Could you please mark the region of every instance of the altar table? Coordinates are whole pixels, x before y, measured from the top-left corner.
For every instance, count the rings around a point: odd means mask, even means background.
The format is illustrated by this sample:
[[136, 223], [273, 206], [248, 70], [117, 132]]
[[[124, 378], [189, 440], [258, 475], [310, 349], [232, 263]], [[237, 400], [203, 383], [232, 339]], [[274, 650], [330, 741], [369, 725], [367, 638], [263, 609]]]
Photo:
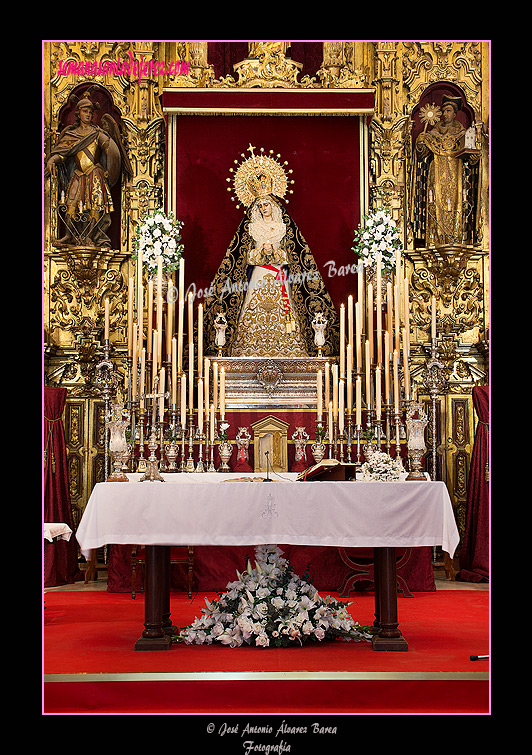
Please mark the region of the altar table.
[[459, 542], [459, 536], [448, 492], [444, 482], [361, 482], [297, 482], [294, 474], [275, 475], [273, 482], [239, 481], [239, 474], [202, 473], [198, 474], [163, 474], [164, 482], [140, 482], [141, 475], [129, 474], [127, 482], [100, 482], [94, 487], [76, 534], [83, 555], [106, 544], [138, 544], [146, 547], [145, 628], [135, 646], [137, 650], [168, 649], [171, 645], [170, 595], [169, 582], [170, 545], [243, 545], [278, 544], [353, 547], [373, 547], [375, 556], [375, 625], [378, 631], [373, 640], [374, 650], [407, 650], [408, 646], [398, 627], [395, 548], [439, 545], [452, 557]]

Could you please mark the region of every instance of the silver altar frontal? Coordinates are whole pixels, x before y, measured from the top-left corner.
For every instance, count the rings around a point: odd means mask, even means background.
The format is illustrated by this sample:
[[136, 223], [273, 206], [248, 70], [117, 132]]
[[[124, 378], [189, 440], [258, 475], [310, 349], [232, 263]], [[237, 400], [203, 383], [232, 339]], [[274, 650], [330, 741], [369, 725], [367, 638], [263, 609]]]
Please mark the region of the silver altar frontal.
[[225, 393], [227, 409], [248, 408], [292, 408], [315, 409], [317, 405], [317, 374], [320, 369], [324, 372], [326, 363], [330, 364], [337, 360], [321, 357], [274, 357], [268, 358], [252, 357], [224, 357], [212, 358], [225, 373]]

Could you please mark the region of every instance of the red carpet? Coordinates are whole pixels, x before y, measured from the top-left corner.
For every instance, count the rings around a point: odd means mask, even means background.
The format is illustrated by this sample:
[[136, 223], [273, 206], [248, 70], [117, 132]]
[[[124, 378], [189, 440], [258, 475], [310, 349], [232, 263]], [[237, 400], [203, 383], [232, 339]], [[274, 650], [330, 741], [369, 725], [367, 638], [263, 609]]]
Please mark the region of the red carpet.
[[[45, 595], [44, 628], [44, 712], [53, 712], [312, 712], [341, 712], [488, 713], [488, 661], [470, 661], [470, 655], [489, 655], [489, 593], [485, 591], [451, 591], [416, 593], [412, 599], [398, 597], [400, 627], [409, 645], [408, 652], [374, 652], [369, 643], [319, 643], [287, 649], [229, 648], [222, 646], [175, 646], [167, 652], [138, 652], [132, 648], [143, 630], [144, 607], [142, 595], [133, 601], [129, 595], [94, 591], [50, 592]], [[201, 614], [205, 593], [189, 600], [184, 593], [172, 593], [172, 621], [181, 627]], [[351, 597], [350, 613], [362, 624], [372, 624], [374, 606], [372, 593], [357, 593]]]

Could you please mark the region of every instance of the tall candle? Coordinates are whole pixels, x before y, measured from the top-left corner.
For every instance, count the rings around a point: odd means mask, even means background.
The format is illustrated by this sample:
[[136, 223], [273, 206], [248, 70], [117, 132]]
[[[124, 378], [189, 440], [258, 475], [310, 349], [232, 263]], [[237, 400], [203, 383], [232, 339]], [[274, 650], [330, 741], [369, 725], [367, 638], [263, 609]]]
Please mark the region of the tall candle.
[[320, 368], [317, 373], [317, 420], [321, 422], [322, 418], [323, 406], [323, 395], [322, 393], [323, 387], [322, 383], [323, 379], [323, 374]]
[[217, 411], [219, 406], [218, 399], [218, 363], [214, 361], [213, 366], [213, 400], [215, 411]]
[[338, 365], [333, 363], [332, 368], [332, 382], [333, 404], [333, 415], [335, 419], [337, 419], [338, 413]]
[[345, 377], [345, 305], [342, 303], [340, 307], [340, 354], [339, 365], [340, 377]]
[[167, 361], [170, 360], [172, 351], [172, 341], [174, 334], [174, 323], [175, 301], [175, 293], [173, 281], [171, 277], [169, 277], [168, 282], [167, 309], [167, 328], [166, 349]]
[[163, 301], [162, 292], [162, 257], [160, 254], [157, 259], [157, 288], [156, 317], [156, 326], [159, 333], [159, 337], [161, 338], [163, 333], [162, 322]]
[[203, 380], [201, 377], [198, 381], [198, 430], [200, 434], [203, 432], [203, 418], [204, 414], [203, 399]]
[[177, 343], [178, 347], [177, 358], [177, 365], [178, 373], [181, 373], [183, 368], [183, 342], [184, 320], [184, 300], [180, 297], [178, 304], [178, 330]]
[[172, 407], [175, 408], [177, 401], [177, 340], [173, 336], [171, 344], [171, 358], [172, 372], [171, 376], [172, 402]]
[[186, 375], [183, 373], [181, 376], [181, 424], [182, 428], [186, 428]]
[[109, 342], [109, 332], [110, 310], [110, 305], [109, 300], [107, 297], [104, 304], [104, 340]]
[[198, 372], [200, 378], [203, 374], [203, 306], [201, 303], [198, 307]]
[[329, 362], [326, 362], [325, 367], [325, 404], [327, 408], [330, 400], [330, 367]]
[[209, 415], [209, 404], [210, 382], [210, 359], [206, 357], [204, 360], [204, 388], [205, 408], [206, 420]]
[[189, 292], [188, 299], [188, 339], [189, 345], [193, 340], [193, 296], [192, 292]]
[[390, 364], [390, 336], [387, 330], [385, 334], [384, 366], [385, 370], [385, 395], [386, 401], [388, 404], [390, 397], [390, 372], [389, 368]]
[[348, 299], [348, 342], [353, 348], [354, 330], [354, 309], [353, 296], [349, 294]]
[[138, 354], [141, 350], [143, 341], [143, 330], [144, 326], [143, 319], [143, 313], [144, 295], [142, 275], [141, 255], [139, 255], [139, 265], [137, 271], [137, 311], [138, 333]]
[[395, 301], [395, 307], [394, 311], [395, 319], [395, 349], [399, 351], [400, 345], [400, 289], [397, 283], [394, 287]]
[[153, 351], [152, 336], [153, 338], [153, 281], [151, 278], [148, 283], [148, 291], [147, 314], [147, 353], [152, 355]]
[[184, 281], [185, 265], [185, 261], [183, 257], [181, 257], [179, 263], [179, 273], [178, 292], [178, 296], [179, 300], [184, 300]]
[[393, 314], [394, 310], [393, 303], [393, 291], [391, 282], [387, 282], [387, 290], [386, 297], [387, 307], [386, 328], [391, 335], [393, 332]]
[[377, 296], [377, 310], [376, 314], [377, 318], [377, 363], [382, 365], [382, 302], [380, 293], [378, 291]]
[[405, 278], [404, 283], [404, 319], [406, 334], [406, 340], [408, 351], [409, 351], [410, 326], [409, 309], [409, 283], [407, 278]]
[[344, 379], [339, 379], [339, 415], [338, 419], [339, 429], [340, 434], [343, 434], [344, 426], [345, 404], [345, 400], [344, 396], [345, 392], [345, 383]]
[[210, 405], [210, 425], [209, 429], [210, 435], [210, 441], [211, 445], [214, 444], [215, 430], [215, 412], [214, 405], [212, 402]]
[[194, 344], [191, 340], [189, 343], [189, 411], [192, 412], [193, 408], [194, 377]]
[[362, 367], [362, 356], [361, 352], [362, 346], [362, 307], [360, 302], [357, 302], [355, 308], [356, 330], [356, 371], [361, 373]]
[[395, 413], [399, 413], [399, 387], [398, 364], [398, 354], [397, 350], [394, 350], [393, 357], [394, 383], [394, 407]]
[[432, 295], [431, 306], [432, 317], [431, 320], [431, 338], [434, 339], [436, 338], [436, 298]]
[[333, 407], [332, 402], [329, 402], [328, 407], [328, 430], [329, 442], [332, 442], [333, 434]]
[[155, 376], [158, 370], [158, 331], [154, 329], [153, 333], [152, 342], [153, 355], [152, 353], [152, 385], [154, 382]]
[[347, 378], [346, 387], [347, 395], [346, 399], [347, 405], [347, 409], [350, 415], [352, 409], [352, 373], [353, 375], [352, 366], [352, 345], [348, 344], [347, 348], [348, 356], [347, 363], [348, 361]]
[[364, 295], [364, 267], [362, 262], [359, 262], [357, 269], [357, 288], [358, 286], [357, 295], [357, 300], [361, 308], [361, 312], [363, 311], [364, 303], [363, 299]]
[[361, 419], [362, 397], [362, 389], [361, 385], [362, 381], [359, 375], [356, 380], [356, 422], [357, 426], [361, 426]]
[[145, 368], [146, 354], [146, 350], [144, 347], [141, 352], [140, 373], [139, 387], [140, 397], [140, 409], [143, 410], [145, 405], [145, 401], [144, 396], [145, 392]]
[[128, 352], [131, 356], [133, 345], [133, 328], [134, 306], [134, 280], [131, 276], [129, 279], [128, 294]]
[[374, 337], [373, 332], [374, 319], [373, 314], [373, 287], [371, 283], [367, 286], [367, 322], [368, 320], [367, 329], [367, 334], [369, 345], [370, 359], [373, 359], [374, 353], [374, 345], [373, 341]]
[[133, 328], [133, 335], [132, 370], [131, 376], [132, 382], [132, 390], [131, 394], [132, 398], [132, 401], [136, 401], [137, 391], [137, 386], [138, 364], [137, 365], [138, 350], [137, 325], [138, 324], [134, 323]]
[[371, 373], [370, 350], [370, 345], [368, 340], [366, 340], [365, 349], [365, 358], [366, 394], [366, 405], [369, 410], [372, 406], [371, 397]]
[[381, 413], [381, 369], [380, 365], [377, 365], [375, 373], [375, 393], [376, 415], [377, 419], [380, 419]]
[[225, 420], [225, 370], [222, 366], [220, 374], [220, 414], [221, 420]]
[[159, 392], [162, 394], [159, 399], [159, 418], [162, 423], [164, 417], [165, 403], [165, 399], [164, 395], [165, 391], [165, 368], [161, 368], [160, 373], [159, 388]]
[[403, 363], [404, 371], [405, 393], [405, 400], [408, 401], [410, 400], [410, 379], [409, 356], [406, 328], [403, 328]]

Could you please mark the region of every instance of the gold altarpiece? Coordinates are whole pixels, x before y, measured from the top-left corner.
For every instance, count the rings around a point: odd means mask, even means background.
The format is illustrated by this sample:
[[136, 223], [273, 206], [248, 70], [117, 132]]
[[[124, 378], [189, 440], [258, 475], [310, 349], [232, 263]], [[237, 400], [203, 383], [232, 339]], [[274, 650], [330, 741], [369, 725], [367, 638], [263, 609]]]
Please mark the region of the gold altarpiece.
[[[104, 301], [110, 299], [110, 353], [118, 368], [117, 396], [124, 398], [127, 369], [127, 313], [128, 279], [135, 274], [131, 243], [146, 214], [163, 205], [169, 160], [165, 114], [162, 107], [163, 90], [196, 89], [218, 91], [245, 89], [373, 90], [375, 110], [367, 120], [367, 193], [362, 199], [365, 210], [387, 209], [401, 228], [410, 294], [412, 377], [417, 400], [425, 402], [430, 415], [434, 412], [436, 432], [436, 460], [439, 478], [447, 482], [461, 531], [464, 523], [468, 468], [476, 423], [471, 396], [473, 386], [487, 384], [489, 339], [488, 286], [489, 225], [488, 202], [489, 42], [327, 42], [322, 45], [322, 62], [313, 76], [302, 76], [302, 63], [291, 58], [290, 42], [274, 43], [265, 56], [260, 43], [249, 41], [247, 55], [233, 65], [233, 72], [217, 78], [209, 59], [207, 42], [56, 42], [44, 44], [44, 155], [48, 156], [56, 143], [69, 98], [84, 86], [98, 86], [119, 125], [121, 138], [130, 166], [115, 185], [111, 243], [105, 250], [74, 254], [53, 245], [58, 233], [58, 190], [53, 178], [44, 178], [44, 385], [60, 385], [69, 389], [65, 415], [71, 500], [77, 525], [94, 483], [104, 478], [104, 419], [101, 392], [96, 381], [96, 368], [103, 355]], [[416, 147], [415, 132], [420, 130], [420, 114], [443, 92], [462, 98], [476, 131], [474, 145], [480, 156], [476, 175], [478, 203], [473, 237], [450, 244], [434, 245], [416, 238], [413, 180]], [[431, 297], [438, 301], [437, 317], [441, 383], [434, 401], [424, 369], [430, 355]], [[127, 59], [138, 75], [105, 74], [106, 62]], [[146, 68], [151, 61], [160, 68]]]

